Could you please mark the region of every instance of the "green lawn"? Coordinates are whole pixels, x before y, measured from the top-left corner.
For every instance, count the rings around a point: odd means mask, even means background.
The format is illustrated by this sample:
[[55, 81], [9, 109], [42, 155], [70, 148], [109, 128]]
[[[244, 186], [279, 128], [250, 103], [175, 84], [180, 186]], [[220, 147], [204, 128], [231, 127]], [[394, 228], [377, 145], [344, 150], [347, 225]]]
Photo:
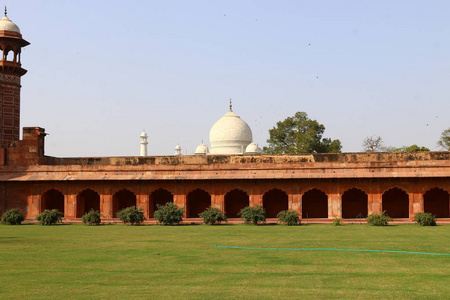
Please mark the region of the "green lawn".
[[247, 250], [217, 248], [213, 245], [256, 247], [369, 249], [443, 253], [450, 253], [450, 226], [424, 227], [413, 225], [374, 227], [366, 225], [349, 225], [338, 227], [327, 225], [312, 225], [291, 227], [280, 225], [255, 226], [251, 225], [230, 225], [212, 226], [204, 225], [170, 226], [149, 225], [145, 226], [106, 225], [100, 226], [70, 225], [45, 226], [32, 224], [17, 226], [0, 225], [0, 299], [130, 299], [134, 298], [151, 299], [279, 299], [296, 298], [319, 299], [427, 299], [450, 299], [450, 256], [436, 256], [411, 254], [357, 252]]

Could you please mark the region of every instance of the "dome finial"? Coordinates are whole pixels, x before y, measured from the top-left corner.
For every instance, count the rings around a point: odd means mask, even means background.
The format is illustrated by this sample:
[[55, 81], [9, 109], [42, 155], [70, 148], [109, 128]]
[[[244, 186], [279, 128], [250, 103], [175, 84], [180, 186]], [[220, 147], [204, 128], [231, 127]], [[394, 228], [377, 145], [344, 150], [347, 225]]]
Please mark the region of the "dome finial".
[[230, 97], [229, 102], [229, 111], [232, 111], [232, 100]]
[[5, 4], [4, 15], [5, 16], [7, 16], [7, 8]]

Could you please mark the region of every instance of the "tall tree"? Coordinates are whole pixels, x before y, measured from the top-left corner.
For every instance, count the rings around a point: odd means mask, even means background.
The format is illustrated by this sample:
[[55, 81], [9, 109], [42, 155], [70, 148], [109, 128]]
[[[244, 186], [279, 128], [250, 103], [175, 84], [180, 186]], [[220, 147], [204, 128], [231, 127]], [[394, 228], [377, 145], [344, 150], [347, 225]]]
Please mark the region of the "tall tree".
[[441, 133], [441, 135], [440, 139], [437, 143], [440, 147], [446, 150], [450, 150], [450, 128], [449, 128], [445, 130]]
[[376, 152], [383, 151], [384, 149], [383, 145], [383, 141], [381, 137], [379, 136], [372, 136], [368, 137], [364, 140], [362, 145], [365, 152]]
[[265, 153], [276, 154], [281, 154], [288, 153], [292, 154], [299, 153], [337, 153], [341, 152], [341, 142], [338, 140], [332, 140], [328, 138], [321, 138], [325, 130], [325, 126], [317, 121], [309, 119], [307, 113], [303, 112], [297, 112], [294, 116], [286, 118], [284, 121], [277, 122], [276, 126], [269, 130], [270, 137], [267, 141], [269, 145], [263, 149]]

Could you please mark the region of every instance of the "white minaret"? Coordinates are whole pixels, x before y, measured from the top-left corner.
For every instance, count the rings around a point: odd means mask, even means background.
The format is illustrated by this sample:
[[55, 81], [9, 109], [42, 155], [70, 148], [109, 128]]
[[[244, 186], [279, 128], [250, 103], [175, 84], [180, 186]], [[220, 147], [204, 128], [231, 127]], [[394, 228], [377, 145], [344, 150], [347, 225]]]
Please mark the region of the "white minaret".
[[140, 156], [147, 156], [147, 144], [148, 144], [147, 140], [148, 136], [144, 130], [140, 135], [140, 140], [141, 138], [140, 145]]
[[182, 149], [181, 148], [178, 143], [175, 148], [175, 152], [176, 151], [174, 155], [182, 155], [181, 152]]

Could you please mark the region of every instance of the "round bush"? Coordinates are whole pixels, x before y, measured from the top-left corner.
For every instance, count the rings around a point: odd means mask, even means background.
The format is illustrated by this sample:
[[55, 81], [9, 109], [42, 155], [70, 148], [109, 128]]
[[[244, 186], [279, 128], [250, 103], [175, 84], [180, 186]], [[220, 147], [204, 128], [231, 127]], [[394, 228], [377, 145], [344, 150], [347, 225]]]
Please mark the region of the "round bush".
[[139, 209], [134, 206], [130, 206], [132, 207], [128, 207], [121, 210], [117, 213], [117, 217], [124, 223], [129, 223], [132, 225], [139, 225], [145, 220], [143, 211], [140, 207]]
[[214, 208], [210, 206], [203, 212], [199, 214], [199, 217], [202, 218], [204, 223], [213, 225], [215, 224], [219, 224], [223, 221], [227, 222], [227, 219], [219, 209], [215, 208]]
[[384, 226], [388, 225], [388, 222], [393, 220], [387, 214], [386, 216], [386, 211], [384, 211], [378, 214], [374, 213], [373, 213], [367, 217], [367, 223], [374, 226]]
[[265, 222], [266, 218], [266, 216], [265, 209], [261, 206], [248, 206], [244, 208], [239, 211], [238, 215], [243, 219], [244, 219], [245, 223], [252, 223], [252, 224], [256, 225], [261, 222]]
[[423, 212], [421, 213], [416, 213], [415, 216], [415, 220], [419, 225], [426, 226], [436, 226], [436, 223], [435, 216], [430, 213]]
[[164, 205], [161, 205], [157, 204], [157, 209], [154, 213], [154, 217], [158, 222], [159, 223], [165, 225], [171, 225], [180, 223], [182, 221], [182, 217], [184, 213], [184, 209], [180, 208], [180, 210], [173, 202], [169, 202]]
[[283, 223], [290, 226], [295, 225], [296, 225], [300, 222], [299, 215], [296, 211], [290, 210], [283, 210], [277, 214], [277, 218], [279, 219], [279, 222]]
[[55, 224], [58, 222], [62, 222], [63, 213], [56, 209], [49, 210], [45, 209], [41, 214], [36, 217], [36, 221], [37, 220], [43, 225], [50, 225]]
[[24, 221], [24, 217], [22, 213], [21, 213], [19, 209], [10, 209], [8, 210], [2, 214], [1, 221], [2, 224], [11, 225], [19, 225]]
[[91, 210], [82, 216], [82, 221], [84, 224], [93, 225], [99, 225], [101, 222], [101, 215], [99, 211], [92, 209]]

